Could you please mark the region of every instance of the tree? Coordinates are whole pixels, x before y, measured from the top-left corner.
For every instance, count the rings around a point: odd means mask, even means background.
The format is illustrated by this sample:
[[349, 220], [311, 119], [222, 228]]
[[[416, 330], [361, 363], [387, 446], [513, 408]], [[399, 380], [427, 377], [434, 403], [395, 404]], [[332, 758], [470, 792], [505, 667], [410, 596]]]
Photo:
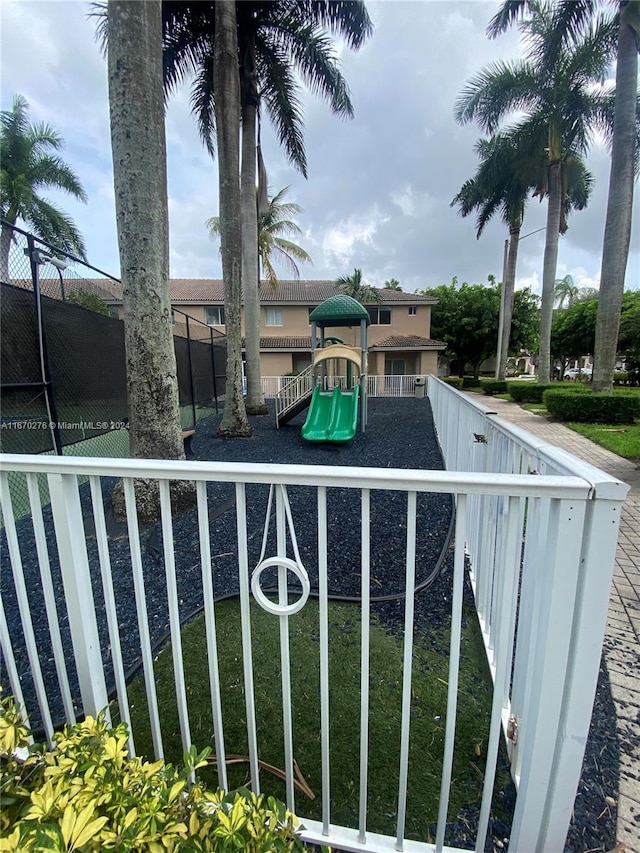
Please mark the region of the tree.
[[349, 276], [340, 276], [335, 282], [336, 287], [343, 291], [346, 295], [350, 296], [362, 304], [373, 303], [380, 303], [382, 298], [380, 292], [373, 287], [363, 282], [362, 277], [362, 271], [356, 267], [353, 274]]
[[568, 309], [570, 308], [579, 295], [579, 288], [575, 285], [571, 275], [567, 274], [561, 279], [556, 279], [554, 287], [554, 292], [555, 300], [559, 309], [562, 309], [566, 300]]
[[640, 291], [628, 291], [623, 294], [618, 345], [619, 353], [624, 358], [629, 380], [636, 385], [640, 384]]
[[[11, 109], [0, 112], [0, 216], [13, 226], [19, 220], [24, 221], [37, 236], [63, 250], [86, 258], [84, 242], [75, 224], [60, 208], [45, 199], [39, 192], [48, 188], [65, 192], [86, 203], [87, 196], [76, 173], [57, 154], [64, 146], [62, 138], [50, 125], [43, 123], [34, 124], [29, 121], [29, 105], [23, 96], [15, 95]], [[0, 234], [0, 277], [2, 281], [9, 281], [9, 252], [13, 236], [13, 229], [3, 225]]]
[[107, 316], [110, 316], [110, 308], [106, 301], [96, 294], [86, 290], [80, 289], [68, 295], [66, 301], [93, 312]]
[[384, 289], [392, 290], [397, 291], [402, 291], [402, 288], [399, 283], [395, 278], [390, 279], [384, 282]]
[[[633, 174], [638, 164], [637, 77], [637, 58], [640, 29], [640, 7], [638, 3], [620, 0], [617, 4], [617, 14], [613, 22], [616, 47], [616, 78], [614, 115], [607, 122], [611, 138], [612, 160], [602, 259], [598, 330], [596, 347], [599, 367], [595, 368], [593, 387], [595, 393], [611, 390], [614, 369], [617, 333], [629, 246], [633, 203]], [[559, 0], [556, 6], [557, 27], [546, 45], [546, 56], [552, 59], [563, 42], [570, 42], [588, 32], [599, 6], [604, 5], [590, 0]], [[489, 33], [495, 36], [507, 28], [533, 5], [529, 0], [506, 0], [490, 24]]]
[[[312, 263], [312, 259], [304, 249], [281, 235], [286, 234], [302, 234], [302, 229], [290, 218], [303, 212], [303, 208], [295, 203], [281, 201], [290, 187], [285, 187], [269, 200], [263, 214], [258, 216], [258, 261], [264, 271], [267, 281], [274, 287], [278, 280], [273, 264], [277, 259], [287, 265], [296, 279], [301, 275], [296, 262]], [[220, 233], [220, 217], [212, 217], [205, 222], [212, 237], [218, 237]], [[260, 279], [260, 269], [257, 277]], [[256, 192], [256, 204], [258, 200]]]
[[[184, 455], [180, 417], [168, 281], [169, 262], [166, 148], [162, 83], [161, 0], [138, 3], [131, 0], [109, 0], [107, 8], [109, 105], [116, 209], [123, 297], [130, 449], [131, 455], [138, 458], [183, 459]], [[156, 517], [160, 508], [157, 482], [137, 480], [138, 512], [145, 517]], [[196, 494], [187, 484], [175, 484], [174, 497]], [[122, 492], [113, 499], [123, 511]]]
[[[431, 330], [433, 337], [447, 342], [447, 357], [457, 362], [459, 375], [463, 375], [468, 363], [477, 378], [482, 362], [495, 355], [498, 331], [498, 319], [500, 300], [500, 288], [494, 284], [488, 287], [480, 284], [471, 285], [465, 282], [458, 289], [456, 277], [450, 285], [442, 285], [434, 289], [421, 291], [425, 295], [435, 297], [439, 302], [432, 307]], [[518, 353], [522, 350], [533, 351], [537, 345], [537, 328], [539, 321], [537, 299], [526, 289], [515, 292], [511, 341], [512, 352]]]
[[[595, 20], [580, 36], [569, 42], [556, 37], [563, 24], [549, 5], [534, 3], [520, 4], [507, 0], [490, 26], [492, 36], [502, 31], [526, 9], [528, 16], [520, 25], [527, 38], [526, 59], [515, 62], [496, 62], [475, 76], [466, 86], [456, 104], [455, 114], [458, 121], [467, 122], [476, 119], [490, 134], [496, 131], [505, 117], [517, 113], [524, 115], [510, 131], [537, 138], [541, 126], [545, 129], [548, 158], [546, 192], [548, 198], [541, 309], [540, 380], [547, 383], [550, 378], [550, 336], [560, 228], [565, 186], [561, 169], [567, 162], [567, 152], [586, 153], [594, 130], [609, 126], [611, 95], [602, 85], [615, 41], [615, 33], [610, 21]], [[548, 48], [551, 41], [556, 45], [553, 51]]]
[[564, 368], [569, 360], [578, 360], [582, 357], [593, 353], [595, 336], [595, 325], [597, 310], [597, 300], [576, 302], [564, 310], [556, 313], [553, 320], [551, 338], [551, 351], [554, 357], [562, 362], [562, 373], [564, 373]]
[[247, 420], [242, 390], [241, 349], [241, 307], [242, 241], [240, 187], [239, 183], [240, 167], [239, 132], [240, 125], [239, 74], [237, 60], [236, 9], [234, 0], [218, 0], [215, 9], [216, 30], [214, 71], [215, 111], [217, 130], [220, 213], [221, 225], [221, 246], [224, 286], [227, 347], [226, 388], [223, 415], [219, 430], [220, 434], [235, 437], [247, 436], [252, 433]]
[[[259, 352], [258, 249], [258, 226], [254, 198], [256, 182], [256, 154], [260, 152], [257, 124], [261, 104], [265, 105], [290, 160], [306, 177], [306, 156], [304, 151], [299, 86], [292, 72], [292, 65], [308, 86], [327, 100], [333, 112], [346, 116], [354, 115], [349, 95], [330, 42], [323, 28], [341, 35], [352, 49], [359, 48], [373, 28], [363, 2], [327, 2], [276, 0], [270, 2], [252, 1], [236, 3], [241, 87], [242, 149], [242, 171], [243, 285], [245, 312], [247, 374], [247, 407], [250, 412], [266, 411], [261, 386]], [[210, 16], [214, 4], [195, 2], [165, 2], [165, 62], [167, 87], [171, 90], [186, 72], [197, 71], [191, 97], [202, 138], [212, 154], [215, 129], [214, 110], [215, 91], [210, 86], [212, 62], [211, 48], [215, 22]]]
[[[450, 204], [457, 204], [463, 218], [477, 210], [477, 238], [479, 239], [486, 225], [498, 211], [509, 230], [508, 251], [503, 275], [504, 281], [503, 320], [498, 377], [504, 379], [509, 349], [519, 241], [528, 195], [532, 193], [541, 197], [546, 193], [544, 139], [528, 136], [497, 134], [490, 139], [481, 139], [475, 144], [480, 161], [475, 177], [466, 182]], [[560, 224], [561, 233], [566, 232], [568, 215], [572, 209], [584, 209], [591, 191], [592, 177], [578, 156], [566, 157], [565, 170], [567, 187]]]
[[640, 13], [638, 2], [619, 2], [619, 24], [616, 63], [616, 90], [610, 179], [602, 258], [594, 354], [593, 392], [599, 393], [611, 391], [617, 350], [624, 283], [630, 243], [633, 201], [634, 166], [638, 156], [638, 146], [636, 120], [638, 53], [640, 46]]

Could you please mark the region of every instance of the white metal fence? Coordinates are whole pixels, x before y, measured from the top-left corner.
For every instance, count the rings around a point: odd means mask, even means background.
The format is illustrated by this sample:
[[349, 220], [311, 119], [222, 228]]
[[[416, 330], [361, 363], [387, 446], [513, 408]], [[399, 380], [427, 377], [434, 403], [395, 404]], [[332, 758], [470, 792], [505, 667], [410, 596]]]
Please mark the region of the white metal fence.
[[[367, 380], [367, 394], [371, 397], [399, 397], [414, 396], [416, 375], [368, 375]], [[309, 390], [311, 386], [310, 376], [311, 372], [310, 367], [297, 376], [262, 377], [262, 386], [265, 397], [270, 398], [277, 396], [286, 390], [288, 395], [288, 400], [295, 400], [299, 396]], [[337, 381], [341, 377], [336, 377]]]
[[[37, 707], [49, 738], [53, 721], [31, 613], [35, 592], [26, 586], [18, 531], [13, 516], [8, 477], [18, 472], [27, 478], [41, 583], [36, 593], [45, 600], [57, 678], [68, 721], [75, 719], [49, 568], [49, 542], [45, 531], [37, 474], [46, 474], [83, 713], [95, 713], [107, 705], [106, 666], [113, 666], [120, 714], [129, 722], [128, 701], [102, 487], [103, 477], [124, 477], [130, 559], [116, 571], [129, 573], [135, 599], [140, 647], [155, 753], [164, 754], [158, 707], [134, 485], [136, 477], [160, 481], [162, 546], [181, 738], [185, 750], [191, 743], [189, 708], [182, 663], [178, 586], [181, 567], [176, 565], [169, 485], [173, 480], [194, 480], [197, 493], [197, 535], [209, 662], [213, 733], [217, 754], [225, 755], [223, 702], [218, 667], [210, 527], [209, 482], [232, 484], [236, 522], [237, 573], [240, 604], [248, 748], [253, 789], [261, 790], [251, 635], [250, 594], [280, 622], [280, 662], [287, 805], [304, 819], [304, 803], [296, 802], [294, 786], [295, 709], [291, 705], [289, 640], [297, 609], [304, 607], [310, 587], [297, 547], [287, 547], [287, 531], [294, 542], [297, 519], [289, 514], [289, 498], [299, 489], [313, 489], [313, 517], [303, 521], [318, 531], [314, 560], [319, 592], [318, 643], [322, 820], [305, 820], [307, 840], [349, 850], [442, 851], [444, 847], [452, 773], [457, 701], [464, 572], [467, 559], [494, 685], [490, 732], [475, 850], [483, 851], [489, 822], [498, 753], [504, 727], [518, 791], [509, 851], [558, 853], [563, 847], [578, 780], [594, 694], [624, 485], [488, 415], [449, 386], [430, 378], [429, 390], [438, 431], [449, 471], [434, 471], [128, 460], [112, 460], [2, 456], [0, 498]], [[411, 719], [417, 529], [429, 521], [419, 516], [419, 495], [431, 492], [451, 494], [456, 503], [446, 737], [440, 775], [440, 801], [434, 845], [405, 839]], [[403, 520], [406, 539], [399, 570], [405, 579], [404, 657], [400, 675], [402, 712], [395, 838], [368, 832], [369, 761], [376, 744], [369, 744], [370, 547], [378, 533], [371, 524], [370, 499], [378, 490], [406, 496]], [[357, 828], [337, 826], [332, 821], [330, 734], [328, 575], [335, 556], [328, 547], [327, 499], [336, 489], [346, 490], [351, 504], [358, 506], [361, 567], [360, 644], [360, 751], [359, 780], [352, 795], [359, 801]], [[246, 490], [254, 484], [271, 487], [275, 494], [277, 539], [270, 556], [265, 550], [253, 572], [249, 557], [250, 502]], [[88, 511], [93, 518], [101, 579], [100, 606], [108, 628], [108, 654], [101, 645], [84, 527]], [[0, 608], [0, 639], [12, 691], [24, 703], [4, 610]], [[259, 589], [262, 570], [276, 566], [278, 577], [278, 603], [268, 601]], [[288, 570], [300, 579], [297, 603], [289, 604]], [[82, 504], [78, 480], [89, 476], [90, 499]], [[225, 764], [219, 764], [219, 783], [226, 786]]]

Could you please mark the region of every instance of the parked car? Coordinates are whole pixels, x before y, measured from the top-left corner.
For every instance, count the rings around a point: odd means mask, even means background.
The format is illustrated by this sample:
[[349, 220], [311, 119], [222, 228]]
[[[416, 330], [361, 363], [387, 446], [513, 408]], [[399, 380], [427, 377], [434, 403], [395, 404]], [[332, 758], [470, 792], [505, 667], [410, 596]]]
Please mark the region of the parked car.
[[573, 381], [585, 381], [591, 379], [592, 375], [592, 368], [573, 368], [565, 371], [563, 378], [564, 380]]

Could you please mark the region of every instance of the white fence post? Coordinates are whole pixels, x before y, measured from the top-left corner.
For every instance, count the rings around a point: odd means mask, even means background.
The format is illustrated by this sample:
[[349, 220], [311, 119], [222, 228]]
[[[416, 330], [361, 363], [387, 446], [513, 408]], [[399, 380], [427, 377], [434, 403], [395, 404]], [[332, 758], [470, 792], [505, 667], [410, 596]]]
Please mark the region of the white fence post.
[[105, 680], [96, 617], [77, 480], [73, 474], [48, 474], [48, 479], [58, 551], [68, 613], [70, 629], [84, 714], [94, 716], [106, 708], [109, 723], [108, 698]]

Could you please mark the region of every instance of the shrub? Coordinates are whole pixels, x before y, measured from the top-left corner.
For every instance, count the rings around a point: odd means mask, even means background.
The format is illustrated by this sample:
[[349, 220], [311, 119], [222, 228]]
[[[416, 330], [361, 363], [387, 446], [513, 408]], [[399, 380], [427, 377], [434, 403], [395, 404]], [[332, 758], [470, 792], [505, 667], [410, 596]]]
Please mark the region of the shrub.
[[448, 377], [442, 377], [442, 381], [449, 385], [453, 386], [459, 390], [462, 390], [463, 386], [463, 378], [459, 377], [454, 377], [450, 376]]
[[462, 389], [481, 388], [482, 384], [481, 380], [476, 378], [472, 376], [463, 377]]
[[542, 403], [544, 393], [548, 391], [555, 393], [585, 393], [590, 389], [578, 383], [542, 383], [527, 381], [520, 382], [508, 382], [507, 387], [508, 392], [514, 401], [521, 403]]
[[507, 394], [507, 384], [506, 380], [484, 379], [481, 382], [481, 386], [484, 394], [491, 396], [497, 394]]
[[161, 761], [151, 763], [127, 756], [127, 729], [125, 723], [109, 730], [102, 714], [54, 734], [56, 746], [51, 752], [44, 746], [30, 747], [24, 759], [15, 750], [26, 747], [28, 732], [12, 699], [3, 699], [0, 714], [0, 759], [2, 763], [2, 812], [0, 818], [0, 851], [61, 851], [144, 850], [153, 853], [177, 853], [181, 851], [289, 851], [306, 849], [296, 832], [297, 819], [278, 800], [243, 789], [229, 793], [207, 790], [198, 780], [191, 785], [189, 775], [206, 764], [208, 749], [198, 756], [194, 747], [185, 756], [185, 768], [179, 771]]
[[590, 394], [558, 393], [548, 390], [543, 396], [543, 402], [550, 414], [558, 420], [589, 423], [626, 424], [633, 423], [636, 418], [640, 418], [640, 395], [629, 394], [597, 395]]

